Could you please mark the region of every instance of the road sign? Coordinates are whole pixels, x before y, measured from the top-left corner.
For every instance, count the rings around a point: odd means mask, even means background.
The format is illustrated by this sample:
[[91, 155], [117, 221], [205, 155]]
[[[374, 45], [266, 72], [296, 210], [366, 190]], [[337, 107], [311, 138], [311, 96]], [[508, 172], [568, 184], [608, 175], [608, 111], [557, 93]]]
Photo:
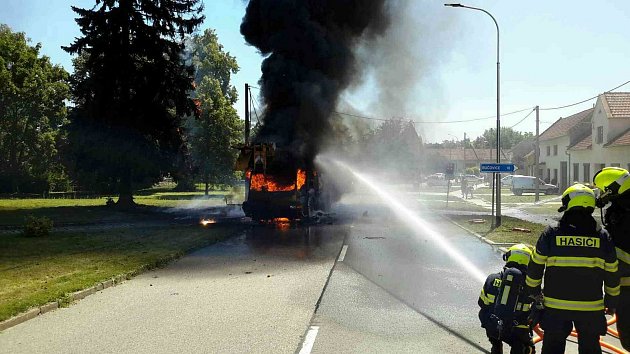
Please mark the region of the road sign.
[[515, 171], [515, 165], [510, 163], [484, 163], [480, 164], [480, 172], [492, 173], [513, 172]]

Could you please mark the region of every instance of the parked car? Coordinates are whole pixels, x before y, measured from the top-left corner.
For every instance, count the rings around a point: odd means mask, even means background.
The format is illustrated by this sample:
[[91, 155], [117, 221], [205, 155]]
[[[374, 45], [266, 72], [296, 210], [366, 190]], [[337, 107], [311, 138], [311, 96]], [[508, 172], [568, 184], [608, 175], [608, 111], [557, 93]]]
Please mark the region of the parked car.
[[[501, 185], [504, 187], [510, 187], [511, 189], [512, 184], [512, 180], [515, 175], [508, 175], [502, 178], [501, 179]], [[519, 176], [521, 175], [516, 175]]]
[[427, 176], [427, 185], [430, 186], [447, 186], [448, 182], [446, 178], [444, 173], [437, 173]]
[[459, 180], [466, 179], [467, 182], [477, 184], [481, 183], [484, 181], [483, 177], [479, 177], [475, 175], [469, 175], [471, 174], [466, 175], [461, 175]]
[[[511, 189], [513, 194], [521, 196], [524, 193], [535, 193], [535, 187], [536, 177], [532, 176], [527, 176], [513, 175], [511, 181]], [[558, 193], [558, 186], [550, 184], [545, 183], [543, 180], [539, 179], [539, 192], [547, 194], [554, 194]]]

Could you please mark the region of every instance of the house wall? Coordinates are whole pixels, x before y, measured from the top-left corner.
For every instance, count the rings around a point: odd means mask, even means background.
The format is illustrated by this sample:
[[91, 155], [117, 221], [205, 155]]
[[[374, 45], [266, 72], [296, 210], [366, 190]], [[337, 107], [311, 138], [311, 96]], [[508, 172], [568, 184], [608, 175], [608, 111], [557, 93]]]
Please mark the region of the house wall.
[[[562, 191], [568, 184], [568, 168], [564, 175], [565, 183], [563, 183], [563, 176], [562, 163], [564, 162], [568, 165], [568, 161], [569, 157], [565, 153], [569, 143], [569, 137], [568, 136], [563, 136], [550, 140], [540, 141], [540, 162], [544, 162], [546, 167], [543, 167], [542, 179], [552, 181], [557, 178], [556, 183]], [[557, 155], [554, 155], [554, 145], [557, 145]], [[547, 157], [547, 147], [550, 146], [550, 155]]]
[[[607, 111], [601, 98], [596, 103], [593, 115], [592, 134], [592, 150], [586, 150], [590, 152], [589, 156], [581, 156], [581, 162], [592, 164], [591, 176], [600, 169], [602, 165], [609, 166], [619, 166], [628, 169], [630, 162], [630, 146], [604, 147], [606, 143], [613, 139], [626, 130], [630, 128], [630, 118], [614, 118], [608, 119]], [[604, 142], [597, 144], [597, 128], [603, 125], [604, 135]]]

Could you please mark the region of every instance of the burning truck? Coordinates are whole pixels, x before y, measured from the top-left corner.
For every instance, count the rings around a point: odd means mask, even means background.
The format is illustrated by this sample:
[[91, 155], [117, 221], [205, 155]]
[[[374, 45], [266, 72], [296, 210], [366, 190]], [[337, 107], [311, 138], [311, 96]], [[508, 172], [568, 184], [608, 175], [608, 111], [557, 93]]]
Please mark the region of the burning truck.
[[297, 220], [306, 219], [313, 215], [315, 209], [322, 209], [320, 193], [320, 177], [317, 172], [293, 156], [291, 152], [285, 149], [279, 148], [273, 143], [257, 143], [240, 147], [240, 152], [237, 162], [236, 169], [245, 172], [245, 200], [242, 205], [245, 215], [259, 221], [272, 220]]

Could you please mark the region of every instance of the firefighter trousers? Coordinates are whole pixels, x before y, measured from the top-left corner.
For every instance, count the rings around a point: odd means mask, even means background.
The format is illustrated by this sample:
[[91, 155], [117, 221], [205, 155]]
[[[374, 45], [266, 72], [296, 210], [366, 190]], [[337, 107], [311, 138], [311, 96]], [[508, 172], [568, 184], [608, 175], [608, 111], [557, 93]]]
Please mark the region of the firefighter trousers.
[[621, 288], [621, 294], [620, 294], [618, 306], [616, 311], [617, 319], [616, 327], [619, 334], [619, 339], [624, 349], [630, 351], [630, 287], [625, 286]]
[[487, 337], [492, 345], [491, 354], [503, 354], [503, 341], [509, 345], [510, 345], [510, 354], [529, 354], [534, 353], [535, 349], [532, 339], [532, 334], [529, 328], [513, 328], [507, 336], [502, 340], [490, 337]]
[[606, 334], [606, 319], [603, 312], [577, 312], [557, 310], [546, 308], [542, 318], [540, 325], [544, 332], [542, 354], [561, 354], [565, 352], [566, 343], [566, 339], [570, 334], [574, 325], [578, 334], [578, 352], [581, 354], [601, 354], [602, 352], [599, 342], [600, 336]]

